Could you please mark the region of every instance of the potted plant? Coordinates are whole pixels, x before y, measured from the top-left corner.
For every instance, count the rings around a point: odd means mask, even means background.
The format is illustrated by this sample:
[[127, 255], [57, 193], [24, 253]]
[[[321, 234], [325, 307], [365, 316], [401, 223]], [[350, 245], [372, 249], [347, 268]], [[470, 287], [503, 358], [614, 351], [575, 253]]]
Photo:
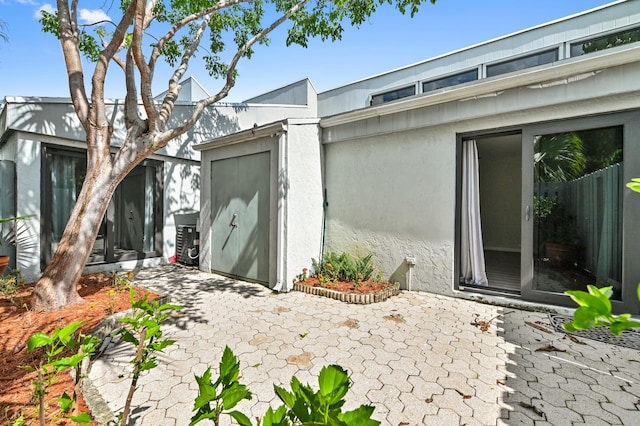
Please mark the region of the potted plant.
[[534, 199], [534, 213], [538, 219], [538, 241], [539, 253], [543, 253], [550, 266], [556, 268], [570, 268], [578, 261], [578, 246], [579, 238], [578, 229], [575, 217], [567, 213], [565, 207], [556, 199], [546, 196], [536, 196]]
[[[23, 220], [29, 218], [30, 214], [25, 216], [13, 217], [0, 218], [0, 227], [4, 227], [4, 223], [12, 223], [19, 220]], [[4, 274], [5, 271], [9, 263], [10, 259], [10, 255], [0, 255], [0, 275]], [[2, 243], [2, 239], [0, 239], [0, 246]]]

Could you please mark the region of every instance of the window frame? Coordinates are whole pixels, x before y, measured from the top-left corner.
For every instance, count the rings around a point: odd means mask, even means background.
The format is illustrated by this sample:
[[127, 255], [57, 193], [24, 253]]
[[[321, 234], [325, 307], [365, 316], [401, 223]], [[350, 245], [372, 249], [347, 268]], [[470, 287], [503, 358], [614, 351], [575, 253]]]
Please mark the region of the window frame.
[[[560, 46], [554, 46], [554, 47], [527, 53], [519, 56], [511, 57], [505, 60], [502, 60], [490, 63], [484, 65], [484, 70], [485, 78], [490, 78], [517, 72], [553, 63], [558, 61], [561, 59], [560, 52]], [[500, 72], [494, 74], [490, 73], [492, 68], [502, 66], [535, 57], [545, 55], [550, 53], [555, 53], [555, 58], [551, 61], [512, 70]]]
[[635, 42], [620, 44], [622, 45], [608, 47], [592, 52], [584, 52], [577, 54], [573, 53], [574, 46], [584, 45], [585, 43], [596, 42], [600, 40], [630, 32], [638, 32], [640, 35], [640, 26], [634, 24], [630, 26], [617, 29], [613, 31], [606, 32], [572, 41], [568, 43], [568, 57], [578, 57], [589, 54], [623, 46], [640, 42], [640, 40]]
[[[441, 75], [435, 78], [421, 81], [420, 84], [421, 93], [428, 93], [436, 91], [445, 88], [476, 81], [480, 80], [480, 67], [476, 66], [476, 67], [461, 71], [450, 74]], [[442, 81], [472, 73], [475, 72], [475, 78], [458, 83], [451, 84], [447, 84], [437, 88], [433, 89], [425, 90], [425, 85]]]
[[[395, 89], [385, 91], [372, 94], [370, 97], [369, 106], [376, 106], [396, 101], [413, 96], [416, 96], [418, 92], [417, 83], [412, 83], [412, 84], [401, 86]], [[391, 95], [408, 89], [413, 89], [413, 93], [409, 95], [400, 96], [390, 100], [386, 100], [383, 98], [387, 95]], [[375, 99], [380, 97], [383, 99], [377, 103]]]
[[[107, 264], [130, 260], [137, 260], [155, 257], [161, 257], [163, 253], [163, 238], [164, 170], [164, 162], [152, 159], [145, 159], [135, 167], [155, 167], [154, 198], [153, 214], [154, 218], [154, 250], [149, 252], [132, 251], [116, 254], [115, 245], [115, 225], [114, 221], [116, 209], [114, 196], [110, 201], [103, 219], [106, 225], [105, 236], [105, 249], [103, 255], [90, 255], [86, 265], [94, 265]], [[41, 232], [40, 238], [41, 250], [41, 266], [43, 270], [52, 258], [54, 253], [52, 246], [53, 210], [51, 171], [49, 159], [50, 155], [60, 155], [86, 159], [86, 149], [43, 143], [41, 159], [41, 205], [42, 219], [40, 224]]]

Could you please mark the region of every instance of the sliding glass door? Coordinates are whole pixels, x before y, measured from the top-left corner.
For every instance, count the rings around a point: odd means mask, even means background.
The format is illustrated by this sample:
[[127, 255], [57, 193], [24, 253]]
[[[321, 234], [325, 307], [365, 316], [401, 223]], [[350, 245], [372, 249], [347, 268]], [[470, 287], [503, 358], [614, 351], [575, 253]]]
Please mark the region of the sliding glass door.
[[639, 243], [630, 239], [632, 233], [637, 233], [625, 218], [629, 219], [635, 200], [628, 199], [625, 184], [633, 174], [640, 174], [638, 167], [638, 125], [632, 114], [619, 114], [533, 126], [524, 130], [522, 141], [523, 145], [522, 256], [522, 296], [527, 299], [558, 304], [574, 305], [564, 293], [568, 290], [586, 290], [587, 285], [611, 286], [613, 290], [612, 300], [619, 302], [617, 306], [637, 309], [632, 282], [639, 275], [638, 260], [630, 262], [631, 249]]
[[570, 290], [586, 290], [589, 284], [612, 288], [614, 309], [619, 312], [640, 313], [636, 290], [640, 279], [640, 225], [640, 195], [626, 188], [625, 184], [635, 177], [640, 177], [640, 112], [628, 112], [530, 125], [506, 131], [477, 134], [461, 138], [459, 148], [458, 238], [457, 288], [469, 291], [505, 295], [531, 301], [575, 307], [575, 303], [563, 292]]

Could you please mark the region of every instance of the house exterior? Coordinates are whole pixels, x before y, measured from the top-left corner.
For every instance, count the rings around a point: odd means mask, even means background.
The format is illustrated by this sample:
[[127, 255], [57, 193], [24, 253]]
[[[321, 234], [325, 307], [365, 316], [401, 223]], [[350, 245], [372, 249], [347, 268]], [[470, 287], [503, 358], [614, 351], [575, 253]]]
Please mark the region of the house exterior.
[[[27, 282], [37, 280], [54, 253], [80, 189], [86, 168], [86, 150], [85, 133], [77, 119], [69, 99], [59, 98], [32, 98], [6, 97], [0, 107], [0, 217], [30, 216], [12, 225], [4, 224], [0, 236], [7, 243], [0, 245], [0, 254], [11, 254], [11, 268], [18, 268]], [[118, 188], [105, 217], [85, 273], [151, 266], [169, 261], [176, 253], [176, 238], [179, 225], [196, 226], [200, 204], [200, 153], [191, 148], [195, 143], [283, 118], [309, 115], [306, 107], [220, 104], [207, 110], [196, 127], [182, 137], [173, 141], [135, 168]], [[195, 79], [190, 78], [183, 82], [184, 90], [176, 106], [174, 121], [190, 113], [195, 101], [209, 95]], [[117, 149], [124, 139], [124, 128], [117, 125], [123, 121], [122, 101], [115, 100], [108, 103], [109, 115], [114, 123], [113, 150]]]
[[625, 182], [640, 174], [640, 1], [617, 2], [317, 94], [309, 81], [301, 81], [248, 100], [247, 104], [307, 106], [309, 115], [292, 116], [211, 139], [195, 147], [201, 153], [200, 268], [260, 282], [283, 292], [292, 288], [292, 279], [326, 250], [374, 254], [374, 260], [391, 281], [400, 281], [402, 288], [470, 298], [572, 305], [564, 290], [584, 289], [587, 284], [612, 285], [614, 309], [640, 313], [636, 292], [640, 277], [640, 229], [637, 225], [640, 197], [623, 187]]

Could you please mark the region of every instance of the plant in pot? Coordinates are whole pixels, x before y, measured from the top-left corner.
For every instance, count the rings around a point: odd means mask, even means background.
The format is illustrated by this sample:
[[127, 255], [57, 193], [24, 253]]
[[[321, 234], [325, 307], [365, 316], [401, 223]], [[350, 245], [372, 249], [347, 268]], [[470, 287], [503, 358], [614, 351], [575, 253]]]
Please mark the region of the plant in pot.
[[[29, 215], [24, 216], [0, 218], [0, 226], [3, 232], [5, 224], [9, 223], [13, 224], [17, 221], [26, 219], [32, 216]], [[5, 271], [9, 263], [10, 259], [9, 255], [0, 254], [0, 275], [4, 274]], [[15, 232], [12, 231], [7, 233], [7, 234], [11, 236], [10, 238], [15, 235]], [[2, 245], [4, 238], [0, 238], [0, 245]], [[2, 232], [2, 236], [6, 234]]]
[[550, 266], [556, 268], [570, 268], [578, 261], [578, 248], [579, 238], [578, 229], [575, 217], [567, 213], [565, 207], [554, 198], [544, 195], [534, 197], [534, 213], [538, 219], [538, 241], [539, 253], [543, 253]]

